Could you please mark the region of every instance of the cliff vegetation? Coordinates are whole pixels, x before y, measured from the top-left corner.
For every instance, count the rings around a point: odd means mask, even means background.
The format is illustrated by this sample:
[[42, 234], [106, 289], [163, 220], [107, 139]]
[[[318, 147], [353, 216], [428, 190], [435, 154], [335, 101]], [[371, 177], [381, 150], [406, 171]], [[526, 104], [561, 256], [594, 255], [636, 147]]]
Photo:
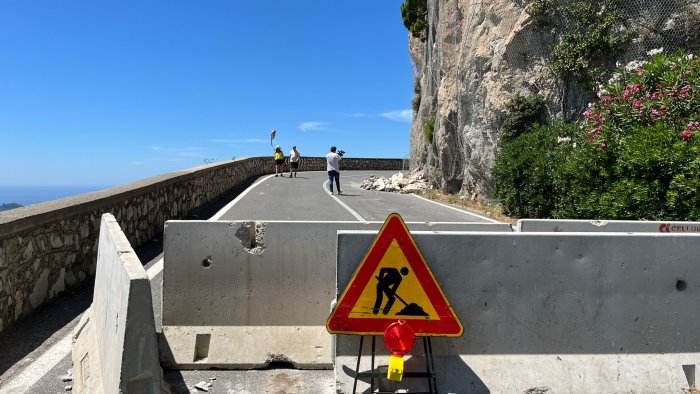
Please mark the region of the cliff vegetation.
[[[619, 114], [621, 102], [602, 102], [618, 96], [599, 93], [620, 88], [617, 84], [639, 75], [620, 72], [620, 64], [630, 65], [634, 59], [646, 60], [651, 49], [664, 47], [667, 54], [653, 53], [653, 60], [682, 49], [678, 56], [687, 56], [700, 48], [700, 4], [693, 0], [490, 0], [427, 0], [423, 3], [406, 0], [401, 8], [409, 33], [409, 49], [414, 65], [413, 121], [410, 140], [411, 170], [420, 173], [444, 194], [458, 194], [467, 199], [499, 199], [508, 213], [514, 216], [604, 218], [690, 218], [697, 214], [681, 201], [694, 199], [689, 187], [680, 187], [681, 179], [700, 175], [692, 172], [693, 138], [680, 142], [669, 137], [669, 124], [659, 122], [660, 113], [672, 117], [676, 136], [684, 131], [695, 132], [688, 124], [699, 120], [674, 101], [646, 108], [650, 122], [634, 124]], [[658, 166], [640, 152], [667, 152], [674, 148], [674, 160]], [[673, 85], [660, 80], [663, 88], [639, 82], [639, 90], [657, 99], [661, 91]], [[610, 113], [596, 113], [588, 108], [589, 103], [597, 108], [619, 103]], [[660, 73], [660, 69], [646, 70], [657, 59], [636, 68], [646, 73]], [[589, 125], [596, 115], [614, 123]], [[592, 126], [593, 136], [580, 134]], [[670, 164], [680, 172], [668, 172]], [[682, 121], [687, 128], [677, 130]], [[678, 68], [686, 64], [676, 60]]]

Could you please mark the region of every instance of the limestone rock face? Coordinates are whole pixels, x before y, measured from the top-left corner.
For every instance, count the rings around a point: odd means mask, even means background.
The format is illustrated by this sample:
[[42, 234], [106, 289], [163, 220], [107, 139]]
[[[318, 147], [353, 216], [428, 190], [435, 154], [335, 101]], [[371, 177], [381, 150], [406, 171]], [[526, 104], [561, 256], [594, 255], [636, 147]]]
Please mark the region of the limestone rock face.
[[[421, 171], [430, 182], [448, 193], [458, 193], [471, 197], [490, 197], [492, 193], [491, 169], [497, 153], [499, 127], [506, 113], [505, 105], [515, 94], [528, 95], [538, 94], [545, 98], [550, 116], [574, 117], [583, 110], [592, 95], [574, 87], [563, 93], [548, 66], [550, 37], [542, 31], [525, 9], [527, 2], [523, 0], [428, 0], [428, 34], [425, 43], [409, 35], [409, 46], [415, 72], [414, 121], [410, 132], [411, 171]], [[698, 1], [656, 0], [622, 0], [632, 20], [654, 20], [657, 27], [636, 40], [619, 60], [628, 61], [653, 48], [664, 46], [666, 50], [682, 47], [692, 49], [698, 35]], [[436, 116], [432, 143], [428, 141], [424, 132], [424, 124], [432, 115]]]

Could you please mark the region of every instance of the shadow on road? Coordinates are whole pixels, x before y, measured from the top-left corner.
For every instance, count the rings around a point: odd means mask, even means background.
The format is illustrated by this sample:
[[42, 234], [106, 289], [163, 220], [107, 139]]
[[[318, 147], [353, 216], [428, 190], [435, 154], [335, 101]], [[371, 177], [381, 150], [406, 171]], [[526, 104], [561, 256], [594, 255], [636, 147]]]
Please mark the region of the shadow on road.
[[90, 306], [92, 299], [94, 280], [89, 280], [80, 285], [54, 300], [39, 307], [29, 315], [21, 319], [0, 334], [0, 349], [2, 349], [0, 360], [0, 376], [14, 365], [40, 346], [56, 332], [62, 329], [83, 312]]

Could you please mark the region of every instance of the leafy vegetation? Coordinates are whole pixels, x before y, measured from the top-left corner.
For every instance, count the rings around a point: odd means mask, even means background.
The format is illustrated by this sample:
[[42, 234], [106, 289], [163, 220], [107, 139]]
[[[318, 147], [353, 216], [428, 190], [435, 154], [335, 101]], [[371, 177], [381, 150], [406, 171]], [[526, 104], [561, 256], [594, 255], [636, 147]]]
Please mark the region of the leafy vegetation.
[[413, 36], [423, 41], [425, 41], [427, 37], [427, 30], [428, 26], [427, 17], [427, 0], [405, 0], [405, 2], [400, 6], [402, 19], [405, 27], [410, 31]]
[[432, 144], [433, 142], [434, 127], [435, 123], [436, 116], [432, 115], [426, 122], [424, 126], [424, 133], [426, 138], [428, 142]]
[[515, 95], [506, 105], [507, 113], [499, 132], [502, 141], [512, 140], [521, 134], [535, 124], [540, 123], [544, 123], [546, 119], [546, 109], [544, 99], [540, 96], [529, 96]]
[[496, 193], [506, 213], [522, 217], [548, 217], [605, 219], [694, 220], [700, 220], [700, 62], [691, 54], [678, 52], [674, 54], [656, 54], [647, 62], [634, 62], [622, 67], [599, 93], [599, 101], [590, 104], [580, 121], [568, 124], [561, 122], [535, 127], [510, 140], [504, 141], [493, 171], [496, 184]]
[[634, 30], [624, 26], [627, 17], [616, 0], [530, 0], [527, 12], [538, 19], [539, 24], [543, 31], [552, 34], [551, 52], [552, 56], [549, 66], [552, 72], [560, 78], [562, 95], [562, 111], [566, 117], [571, 113], [567, 107], [569, 90], [575, 84], [582, 87], [590, 92], [601, 82], [604, 74], [604, 66], [621, 53], [625, 45], [634, 37]]

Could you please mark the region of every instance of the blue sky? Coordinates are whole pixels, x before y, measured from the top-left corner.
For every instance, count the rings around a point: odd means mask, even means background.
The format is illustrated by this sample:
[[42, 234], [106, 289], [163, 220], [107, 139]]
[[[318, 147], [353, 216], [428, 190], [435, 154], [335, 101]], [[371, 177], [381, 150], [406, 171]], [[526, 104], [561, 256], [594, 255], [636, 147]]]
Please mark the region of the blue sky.
[[270, 130], [277, 129], [276, 141], [287, 153], [294, 143], [304, 156], [324, 156], [332, 144], [346, 151], [348, 157], [402, 157], [407, 154], [411, 113], [412, 75], [408, 46], [408, 33], [401, 21], [399, 0], [309, 1], [218, 1], [96, 1], [0, 0], [0, 185], [118, 185], [155, 175], [204, 164], [205, 159], [226, 160], [236, 157], [271, 155]]

